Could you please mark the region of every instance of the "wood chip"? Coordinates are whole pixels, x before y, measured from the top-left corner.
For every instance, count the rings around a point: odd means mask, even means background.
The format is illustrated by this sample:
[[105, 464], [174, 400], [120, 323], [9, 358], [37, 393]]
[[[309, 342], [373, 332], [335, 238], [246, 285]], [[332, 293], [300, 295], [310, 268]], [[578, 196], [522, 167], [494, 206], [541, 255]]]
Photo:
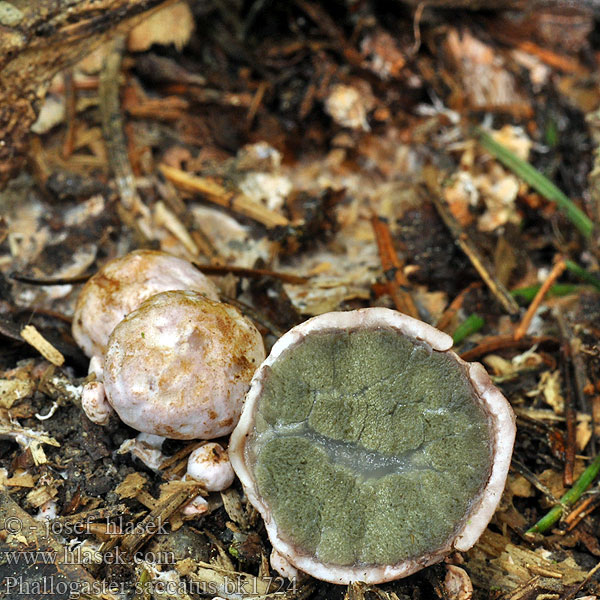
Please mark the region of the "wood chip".
[[195, 176], [176, 168], [163, 164], [159, 167], [162, 174], [178, 187], [193, 192], [201, 194], [210, 202], [231, 210], [261, 223], [266, 227], [286, 226], [290, 223], [287, 218], [274, 211], [270, 210], [242, 194], [228, 191], [216, 181], [208, 178]]
[[41, 335], [35, 327], [31, 325], [27, 325], [21, 330], [20, 334], [23, 339], [24, 340], [38, 351], [43, 357], [56, 366], [62, 366], [64, 363], [64, 356], [49, 342]]
[[33, 477], [30, 473], [26, 472], [22, 472], [11, 477], [6, 479], [3, 483], [8, 487], [18, 487], [33, 488], [35, 484]]
[[115, 488], [114, 492], [122, 499], [129, 498], [135, 498], [147, 483], [147, 478], [140, 473], [136, 472], [130, 474]]

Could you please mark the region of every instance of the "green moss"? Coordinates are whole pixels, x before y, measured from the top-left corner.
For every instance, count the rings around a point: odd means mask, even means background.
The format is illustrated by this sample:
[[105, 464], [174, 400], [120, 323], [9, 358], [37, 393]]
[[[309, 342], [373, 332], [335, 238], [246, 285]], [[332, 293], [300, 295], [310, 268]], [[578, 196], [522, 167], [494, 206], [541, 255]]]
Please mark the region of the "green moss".
[[392, 564], [441, 547], [451, 536], [489, 475], [491, 456], [488, 439], [488, 422], [460, 365], [450, 355], [431, 351], [421, 343], [388, 330], [317, 333], [284, 352], [271, 367], [258, 405], [257, 430], [250, 439], [251, 455], [256, 457], [255, 471], [259, 492], [271, 507], [282, 537], [324, 562], [344, 566], [359, 564]]

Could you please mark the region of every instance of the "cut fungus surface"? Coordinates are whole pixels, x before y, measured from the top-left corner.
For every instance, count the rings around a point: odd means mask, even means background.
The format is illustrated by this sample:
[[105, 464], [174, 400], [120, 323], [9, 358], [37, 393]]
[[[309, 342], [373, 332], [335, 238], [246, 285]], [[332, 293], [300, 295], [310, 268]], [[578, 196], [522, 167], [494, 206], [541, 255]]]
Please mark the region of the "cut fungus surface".
[[234, 432], [229, 449], [231, 461], [251, 501], [262, 514], [274, 549], [293, 565], [318, 578], [340, 584], [358, 580], [373, 583], [400, 578], [441, 559], [454, 549], [466, 550], [478, 539], [499, 502], [510, 460], [514, 435], [514, 418], [507, 402], [491, 383], [481, 365], [465, 363], [450, 350], [451, 338], [429, 326], [394, 311], [379, 308], [321, 315], [284, 334], [255, 375], [239, 425]]

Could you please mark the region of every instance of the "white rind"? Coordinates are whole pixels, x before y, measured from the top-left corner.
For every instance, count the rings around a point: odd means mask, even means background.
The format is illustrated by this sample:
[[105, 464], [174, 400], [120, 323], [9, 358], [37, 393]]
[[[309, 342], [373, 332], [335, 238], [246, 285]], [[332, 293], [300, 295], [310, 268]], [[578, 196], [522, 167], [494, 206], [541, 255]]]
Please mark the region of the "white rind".
[[382, 308], [369, 308], [353, 311], [328, 313], [314, 317], [288, 331], [274, 345], [271, 352], [254, 375], [239, 422], [232, 434], [228, 450], [231, 463], [252, 505], [260, 512], [274, 550], [292, 565], [316, 578], [336, 584], [347, 584], [356, 580], [371, 584], [381, 583], [405, 577], [425, 567], [438, 562], [455, 549], [463, 551], [469, 549], [484, 531], [500, 501], [510, 463], [516, 430], [514, 415], [508, 402], [492, 383], [484, 368], [478, 363], [466, 363], [453, 352], [452, 356], [464, 365], [484, 409], [490, 417], [491, 427], [490, 433], [494, 456], [490, 477], [478, 500], [466, 517], [463, 525], [446, 545], [432, 553], [396, 564], [353, 567], [341, 567], [322, 563], [314, 557], [298, 553], [296, 548], [282, 539], [268, 507], [259, 496], [255, 481], [245, 460], [245, 444], [254, 427], [255, 408], [260, 397], [265, 377], [271, 366], [282, 353], [310, 333], [335, 330], [393, 328], [408, 336], [418, 339], [438, 351], [449, 351], [452, 345], [451, 337], [427, 324], [390, 309]]
[[494, 452], [494, 459], [490, 476], [480, 500], [472, 509], [466, 524], [457, 534], [454, 546], [458, 551], [466, 551], [474, 545], [489, 523], [501, 499], [510, 465], [512, 453], [516, 432], [515, 417], [509, 403], [501, 393], [493, 384], [488, 374], [480, 363], [467, 363], [455, 355], [455, 358], [467, 368], [472, 383], [487, 412], [491, 417]]

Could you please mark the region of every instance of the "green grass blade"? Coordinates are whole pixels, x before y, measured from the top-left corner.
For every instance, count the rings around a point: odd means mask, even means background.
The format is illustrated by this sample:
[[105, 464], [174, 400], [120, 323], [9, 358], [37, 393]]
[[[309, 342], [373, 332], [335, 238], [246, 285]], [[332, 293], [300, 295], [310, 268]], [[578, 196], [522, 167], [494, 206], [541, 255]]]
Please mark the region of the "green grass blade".
[[591, 237], [594, 225], [584, 212], [580, 209], [554, 184], [532, 166], [518, 157], [504, 146], [493, 139], [493, 137], [481, 129], [477, 129], [477, 134], [483, 147], [502, 163], [547, 199], [555, 202], [559, 208], [586, 239]]
[[[573, 506], [597, 476], [600, 471], [600, 455], [598, 455], [586, 469], [572, 487], [561, 498], [561, 504], [568, 507]], [[561, 517], [564, 508], [560, 505], [556, 505], [532, 527], [526, 533], [543, 533], [552, 527]]]
[[458, 344], [470, 335], [478, 331], [483, 326], [485, 321], [482, 317], [475, 313], [472, 314], [458, 326], [453, 335], [454, 344]]
[[587, 271], [576, 263], [570, 260], [565, 260], [565, 263], [568, 270], [580, 278], [584, 281], [590, 284], [596, 288], [596, 289], [600, 290], [600, 280], [592, 274]]
[[[510, 294], [516, 299], [528, 304], [532, 301], [542, 285], [538, 284], [530, 286], [518, 288], [510, 291]], [[559, 283], [553, 285], [548, 291], [547, 297], [559, 297], [574, 293], [582, 286], [574, 284], [566, 284]]]

